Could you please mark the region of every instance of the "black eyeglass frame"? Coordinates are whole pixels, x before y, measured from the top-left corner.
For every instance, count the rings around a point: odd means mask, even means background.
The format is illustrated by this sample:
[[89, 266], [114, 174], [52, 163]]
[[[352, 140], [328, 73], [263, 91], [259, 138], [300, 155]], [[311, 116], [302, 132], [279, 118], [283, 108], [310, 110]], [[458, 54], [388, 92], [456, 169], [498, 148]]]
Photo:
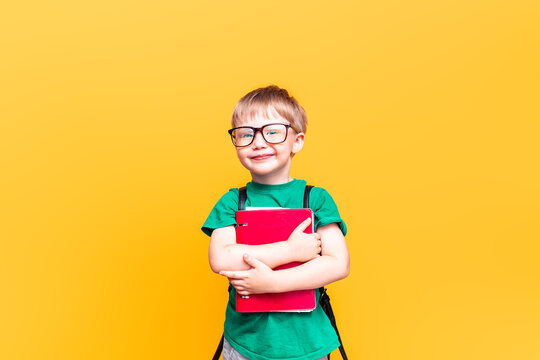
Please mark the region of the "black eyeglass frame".
[[[267, 143], [272, 144], [277, 144], [285, 142], [288, 136], [288, 128], [291, 128], [298, 133], [301, 133], [294, 126], [290, 124], [276, 123], [270, 123], [272, 124], [267, 124], [261, 127], [256, 128], [254, 127], [244, 126], [233, 128], [228, 130], [232, 142], [235, 147], [244, 147], [248, 146], [252, 144], [255, 138], [257, 132], [260, 132], [263, 138]], [[270, 142], [266, 139], [262, 130], [266, 127], [268, 126], [272, 126], [273, 125], [282, 125], [287, 127], [287, 130], [285, 134], [285, 138], [282, 141], [278, 142]], [[234, 143], [233, 134], [232, 136], [233, 131], [238, 129], [242, 129], [243, 128], [252, 129], [253, 131], [253, 138], [252, 138], [250, 143], [243, 145], [239, 146]]]

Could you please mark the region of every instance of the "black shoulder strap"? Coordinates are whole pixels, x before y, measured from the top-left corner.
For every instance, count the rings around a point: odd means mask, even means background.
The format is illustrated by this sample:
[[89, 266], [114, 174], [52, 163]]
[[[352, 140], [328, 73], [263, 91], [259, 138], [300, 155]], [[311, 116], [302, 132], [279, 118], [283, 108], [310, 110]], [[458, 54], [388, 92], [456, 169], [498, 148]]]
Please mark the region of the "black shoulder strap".
[[[245, 205], [247, 198], [247, 190], [245, 186], [238, 189], [239, 190], [239, 194], [238, 211], [240, 211], [244, 210]], [[219, 359], [222, 352], [224, 340], [224, 336], [223, 334], [213, 357], [212, 360], [217, 360]], [[231, 287], [230, 283], [227, 291], [230, 292], [231, 288]]]
[[245, 204], [247, 197], [247, 192], [246, 187], [243, 187], [239, 188], [239, 197], [238, 210], [240, 211], [244, 210]]
[[[320, 295], [319, 302], [330, 321], [330, 322], [334, 329], [338, 338], [339, 344], [340, 344], [339, 349], [341, 355], [343, 360], [348, 360], [339, 332], [337, 326], [334, 314], [330, 302], [330, 298], [327, 293], [326, 288], [322, 287], [319, 289]], [[330, 359], [330, 353], [328, 356], [328, 360]]]
[[222, 335], [222, 336], [219, 343], [215, 353], [212, 359], [213, 360], [217, 360], [219, 359], [222, 352], [224, 340], [224, 335]]
[[[337, 337], [340, 344], [339, 350], [343, 360], [348, 360], [347, 356], [340, 337], [332, 307], [330, 303], [330, 299], [328, 295], [325, 287], [319, 288], [320, 295], [319, 302], [330, 321], [332, 325], [336, 332]], [[314, 187], [310, 185], [306, 185], [304, 196], [303, 208], [309, 208], [309, 196], [311, 189]], [[327, 358], [330, 359], [330, 353]]]
[[304, 194], [303, 207], [305, 208], [309, 208], [309, 196], [310, 192], [313, 187], [312, 185], [306, 185], [305, 191]]

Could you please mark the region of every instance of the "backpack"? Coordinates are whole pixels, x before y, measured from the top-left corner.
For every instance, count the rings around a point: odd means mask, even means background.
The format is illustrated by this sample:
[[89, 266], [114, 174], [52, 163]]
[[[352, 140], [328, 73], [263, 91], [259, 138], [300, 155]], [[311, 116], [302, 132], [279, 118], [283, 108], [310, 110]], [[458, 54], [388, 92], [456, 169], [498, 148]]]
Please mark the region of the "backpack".
[[[319, 302], [324, 311], [328, 317], [332, 325], [335, 330], [340, 344], [339, 349], [341, 355], [344, 360], [348, 360], [345, 350], [343, 346], [337, 326], [335, 318], [330, 302], [330, 297], [328, 296], [326, 288], [324, 286], [319, 289], [320, 295]], [[239, 188], [239, 202], [238, 209], [239, 211], [244, 210], [244, 208], [247, 197], [246, 187], [241, 187], [243, 188]], [[303, 208], [309, 208], [309, 194], [313, 186], [309, 185], [306, 185], [304, 195]], [[218, 360], [221, 354], [223, 346], [224, 338], [224, 334], [222, 336], [212, 360]], [[330, 360], [330, 354], [328, 354], [328, 360]], [[230, 284], [228, 289], [230, 291]]]

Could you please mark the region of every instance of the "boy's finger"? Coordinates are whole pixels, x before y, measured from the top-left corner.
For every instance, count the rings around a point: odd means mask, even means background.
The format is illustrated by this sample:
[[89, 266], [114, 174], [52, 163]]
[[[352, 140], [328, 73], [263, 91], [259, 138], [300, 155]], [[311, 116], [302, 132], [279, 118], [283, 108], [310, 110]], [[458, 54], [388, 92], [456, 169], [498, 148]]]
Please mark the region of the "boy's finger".
[[243, 280], [231, 280], [230, 282], [234, 287], [238, 289], [239, 288], [243, 288]]
[[304, 232], [305, 228], [306, 230], [309, 225], [310, 225], [311, 221], [311, 217], [308, 218], [302, 222], [295, 228], [294, 232]]
[[234, 272], [226, 271], [220, 271], [219, 274], [226, 277], [234, 277]]
[[244, 254], [243, 257], [244, 262], [254, 268], [256, 268], [263, 263], [257, 259], [250, 256], [248, 254]]
[[224, 271], [224, 270], [219, 272], [220, 275], [230, 278], [244, 278], [245, 276], [245, 272], [243, 271]]

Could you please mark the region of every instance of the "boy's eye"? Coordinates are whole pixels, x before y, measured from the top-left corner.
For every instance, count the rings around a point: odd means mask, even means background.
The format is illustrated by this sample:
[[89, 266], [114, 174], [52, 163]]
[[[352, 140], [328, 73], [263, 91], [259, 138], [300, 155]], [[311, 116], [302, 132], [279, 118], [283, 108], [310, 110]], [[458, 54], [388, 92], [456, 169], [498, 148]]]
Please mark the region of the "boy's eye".
[[252, 133], [242, 133], [244, 134], [240, 134], [240, 137], [246, 139], [248, 139], [254, 136], [253, 135]]

